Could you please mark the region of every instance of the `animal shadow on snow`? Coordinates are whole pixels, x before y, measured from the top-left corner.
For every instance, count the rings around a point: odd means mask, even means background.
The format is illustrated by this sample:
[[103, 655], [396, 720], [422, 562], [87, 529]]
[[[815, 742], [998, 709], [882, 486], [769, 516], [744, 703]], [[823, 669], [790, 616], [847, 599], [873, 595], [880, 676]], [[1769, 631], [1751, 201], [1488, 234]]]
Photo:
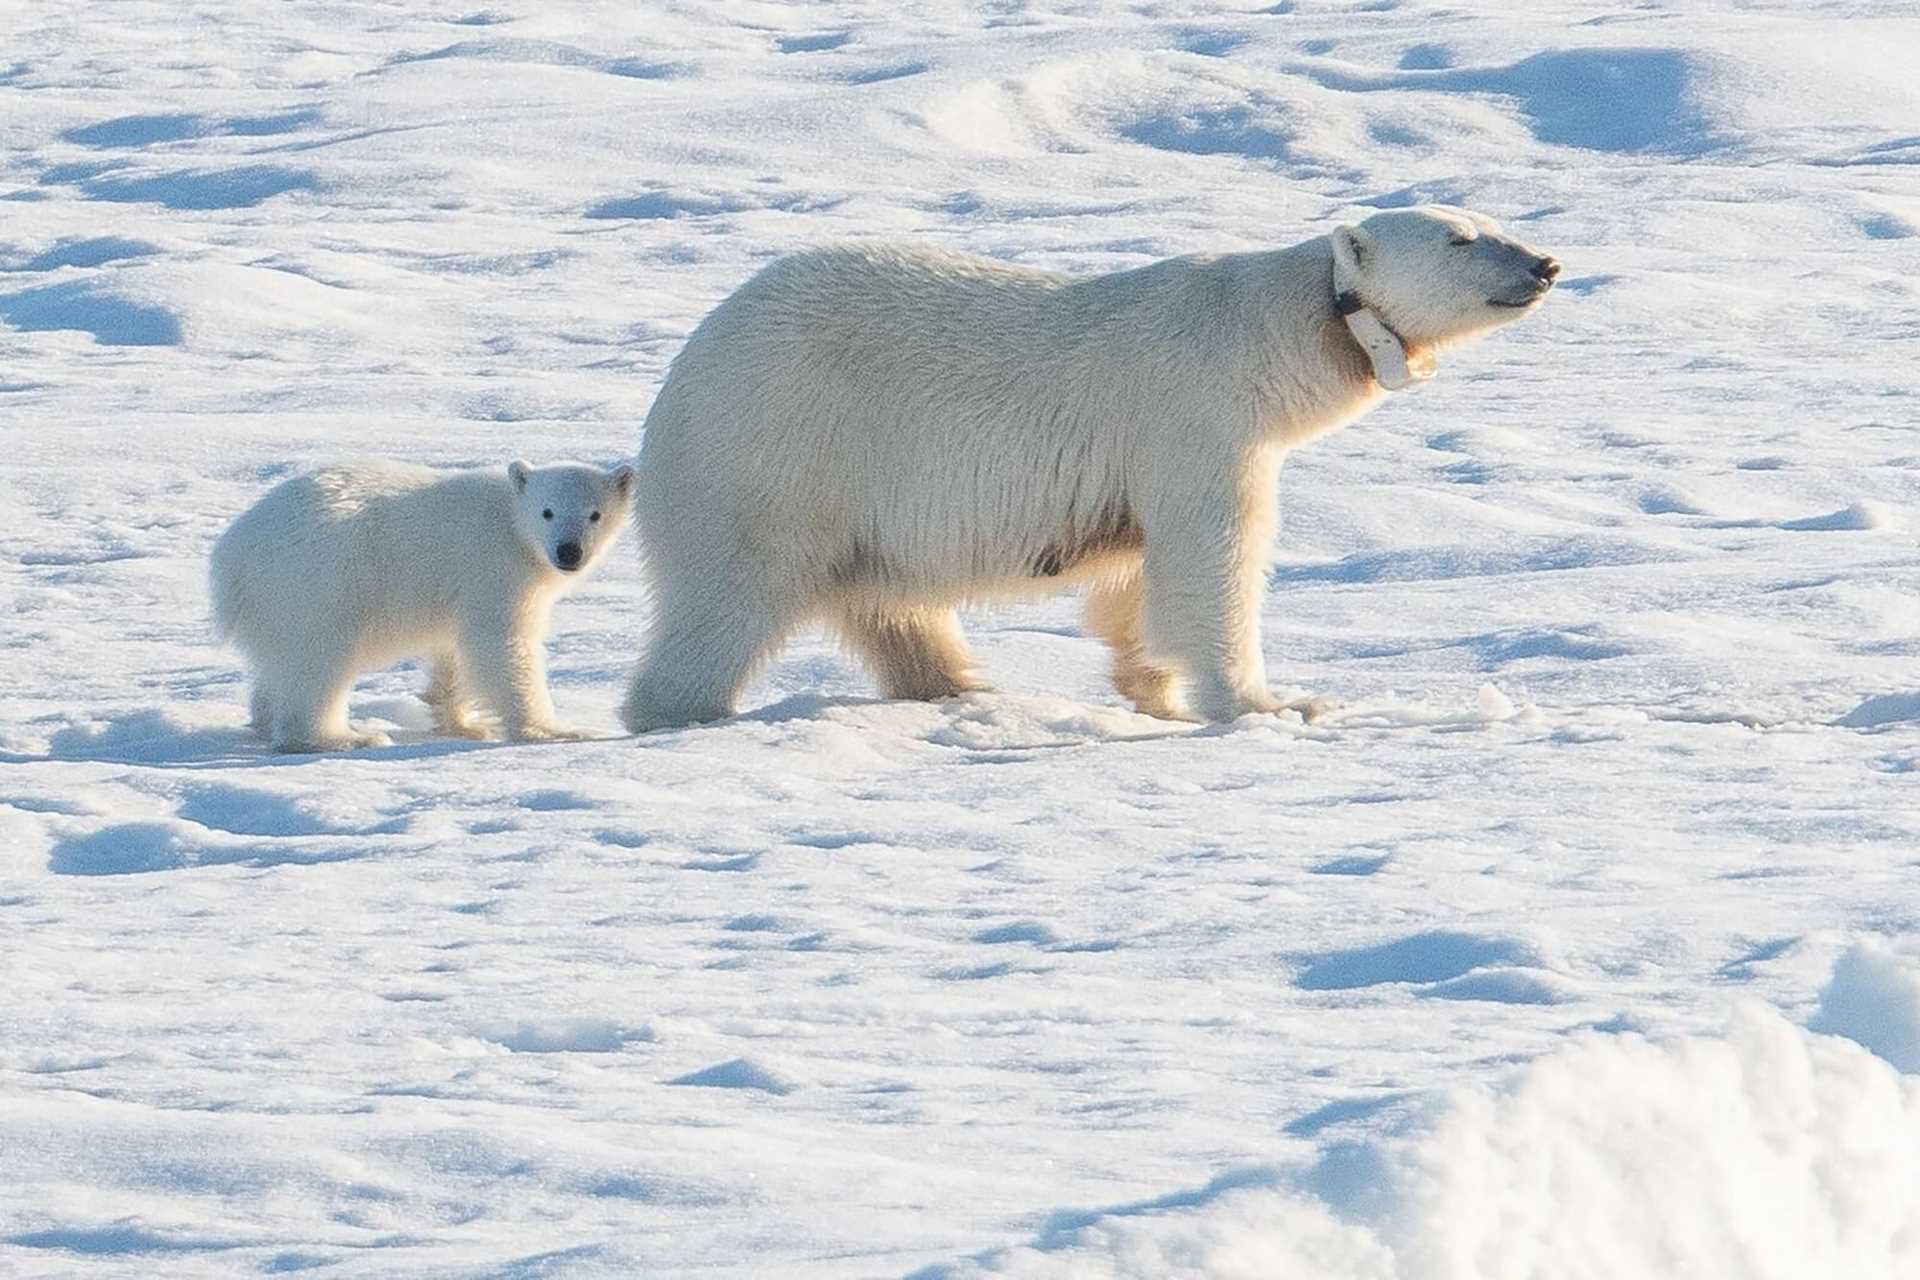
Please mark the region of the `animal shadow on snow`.
[[506, 742], [440, 738], [427, 731], [398, 730], [393, 747], [364, 749], [351, 752], [296, 754], [275, 753], [245, 726], [196, 726], [184, 724], [160, 709], [147, 709], [105, 718], [101, 724], [73, 725], [53, 733], [44, 756], [0, 751], [0, 763], [36, 763], [49, 761], [127, 764], [161, 767], [222, 768], [295, 767], [346, 757], [385, 760], [423, 759], [518, 745]]

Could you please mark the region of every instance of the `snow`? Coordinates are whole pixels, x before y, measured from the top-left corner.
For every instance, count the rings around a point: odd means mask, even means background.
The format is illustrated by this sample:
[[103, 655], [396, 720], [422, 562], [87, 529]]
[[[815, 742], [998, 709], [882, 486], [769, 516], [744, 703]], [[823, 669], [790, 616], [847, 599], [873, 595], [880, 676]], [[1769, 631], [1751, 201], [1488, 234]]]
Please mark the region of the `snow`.
[[1809, 1035], [1769, 1011], [1741, 1009], [1727, 1035], [1652, 1042], [1635, 1035], [1584, 1035], [1534, 1062], [1501, 1088], [1459, 1087], [1384, 1137], [1330, 1146], [1305, 1170], [1248, 1167], [1220, 1176], [1196, 1191], [1080, 1215], [1055, 1215], [1030, 1243], [916, 1273], [927, 1280], [988, 1276], [1105, 1277], [1330, 1275], [1357, 1280], [1513, 1280], [1544, 1275], [1590, 1280], [1627, 1275], [1898, 1277], [1920, 1268], [1920, 1086], [1846, 1041]]
[[[11, 6], [0, 25], [0, 793], [0, 1274], [40, 1275], [867, 1276], [1783, 1277], [1920, 1273], [1920, 859], [1916, 401], [1920, 348], [1920, 23], [1900, 1], [1183, 4], [250, 5]], [[296, 468], [367, 452], [450, 466], [628, 457], [667, 362], [708, 307], [777, 254], [851, 235], [905, 236], [1070, 272], [1297, 241], [1345, 218], [1434, 198], [1486, 209], [1568, 264], [1542, 312], [1442, 361], [1439, 379], [1288, 461], [1265, 633], [1276, 682], [1340, 699], [1339, 715], [1189, 727], [1134, 714], [1068, 599], [979, 611], [966, 622], [994, 692], [933, 706], [885, 703], [822, 635], [799, 636], [727, 724], [622, 739], [613, 712], [646, 616], [630, 545], [558, 610], [551, 662], [560, 712], [604, 739], [539, 746], [434, 741], [414, 669], [362, 680], [353, 709], [399, 744], [354, 756], [271, 757], [245, 734], [242, 672], [206, 623], [205, 553], [227, 520]]]
[[1871, 943], [1852, 946], [1837, 962], [1828, 985], [1821, 991], [1818, 1005], [1809, 1025], [1811, 1029], [1853, 1039], [1903, 1072], [1920, 1073], [1920, 971], [1880, 945]]

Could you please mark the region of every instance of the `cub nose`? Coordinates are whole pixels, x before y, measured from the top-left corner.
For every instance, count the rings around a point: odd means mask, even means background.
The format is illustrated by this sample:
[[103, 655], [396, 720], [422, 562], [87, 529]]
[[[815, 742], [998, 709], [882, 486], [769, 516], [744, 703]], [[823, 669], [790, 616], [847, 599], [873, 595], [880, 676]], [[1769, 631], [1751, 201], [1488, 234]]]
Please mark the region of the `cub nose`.
[[582, 557], [582, 549], [579, 543], [570, 541], [557, 545], [554, 554], [556, 563], [562, 570], [572, 570], [579, 567]]
[[1544, 283], [1551, 284], [1557, 277], [1561, 270], [1561, 263], [1556, 259], [1550, 256], [1543, 256], [1534, 262], [1530, 268], [1532, 276]]

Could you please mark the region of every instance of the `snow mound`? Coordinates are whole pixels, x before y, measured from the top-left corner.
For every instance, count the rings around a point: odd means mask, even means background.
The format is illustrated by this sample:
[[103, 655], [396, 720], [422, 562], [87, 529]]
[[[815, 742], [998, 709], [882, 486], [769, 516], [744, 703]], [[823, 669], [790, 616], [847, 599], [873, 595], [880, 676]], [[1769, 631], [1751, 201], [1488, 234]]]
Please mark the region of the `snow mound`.
[[1528, 965], [1537, 961], [1530, 947], [1518, 940], [1442, 930], [1425, 932], [1378, 945], [1324, 953], [1313, 958], [1296, 979], [1303, 990], [1346, 990], [1392, 983], [1440, 982], [1458, 978], [1488, 965]]
[[1063, 698], [972, 695], [953, 700], [944, 710], [943, 723], [927, 732], [926, 740], [934, 745], [976, 750], [1000, 750], [1165, 736], [1182, 728], [1126, 709], [1090, 706]]
[[1920, 720], [1920, 692], [1877, 695], [1867, 698], [1850, 712], [1835, 722], [1838, 726], [1852, 728], [1869, 728], [1906, 721]]
[[655, 1035], [649, 1027], [634, 1027], [604, 1018], [586, 1017], [562, 1017], [488, 1023], [476, 1028], [476, 1035], [516, 1053], [615, 1053], [629, 1043], [652, 1041]]
[[1902, 526], [1902, 520], [1884, 504], [1864, 499], [1832, 513], [1781, 522], [1780, 528], [1792, 531], [1835, 532], [1860, 532], [1877, 530], [1898, 531]]
[[1548, 49], [1504, 66], [1469, 67], [1377, 73], [1319, 65], [1302, 68], [1330, 87], [1363, 92], [1389, 89], [1491, 96], [1512, 100], [1539, 143], [1606, 152], [1658, 151], [1691, 155], [1707, 149], [1716, 141], [1707, 105], [1713, 83], [1724, 74], [1711, 56], [1688, 50], [1648, 47]]
[[130, 297], [91, 281], [70, 281], [0, 295], [0, 319], [23, 332], [69, 330], [89, 333], [101, 345], [138, 346], [174, 346], [184, 341], [180, 317], [165, 305]]
[[1878, 944], [1860, 944], [1851, 949], [1840, 958], [1808, 1027], [1812, 1030], [1845, 1037], [1866, 1048], [1904, 1073], [1920, 1073], [1920, 975]]
[[669, 1085], [756, 1091], [782, 1096], [793, 1092], [799, 1087], [762, 1064], [748, 1058], [736, 1058], [668, 1080]]
[[[1814, 1035], [1755, 1005], [1740, 1012], [1728, 1034], [1662, 1041], [1587, 1033], [1527, 1067], [1503, 1088], [1456, 1090], [1397, 1134], [1369, 1142], [1333, 1144], [1290, 1190], [1241, 1175], [1181, 1196], [1108, 1210], [1073, 1230], [1044, 1232], [1032, 1244], [921, 1273], [925, 1280], [985, 1275], [1101, 1277], [1195, 1276], [1217, 1280], [1300, 1275], [1339, 1280], [1500, 1280], [1549, 1275], [1571, 1280], [1664, 1275], [1706, 1280], [1820, 1276], [1891, 1277], [1920, 1274], [1920, 1086], [1845, 1039]], [[1858, 950], [1843, 960], [1822, 1003], [1824, 1021], [1857, 1029], [1897, 1005], [1906, 1033], [1920, 1026], [1920, 986], [1887, 957]]]
[[145, 708], [68, 723], [52, 732], [45, 745], [46, 754], [55, 760], [90, 760], [151, 764], [230, 757], [248, 749], [248, 733], [230, 723], [230, 716], [218, 720], [172, 709]]
[[81, 876], [132, 875], [231, 864], [259, 867], [338, 861], [361, 856], [358, 850], [325, 847], [313, 840], [296, 837], [260, 840], [242, 839], [193, 821], [165, 819], [115, 823], [86, 833], [64, 836], [53, 843], [46, 867], [53, 874]]
[[1539, 712], [1531, 706], [1518, 706], [1508, 695], [1491, 683], [1485, 683], [1477, 690], [1472, 707], [1442, 706], [1419, 700], [1369, 700], [1341, 706], [1327, 721], [1345, 728], [1373, 728], [1384, 729], [1417, 728], [1455, 729], [1489, 725], [1518, 720], [1530, 723], [1538, 719]]

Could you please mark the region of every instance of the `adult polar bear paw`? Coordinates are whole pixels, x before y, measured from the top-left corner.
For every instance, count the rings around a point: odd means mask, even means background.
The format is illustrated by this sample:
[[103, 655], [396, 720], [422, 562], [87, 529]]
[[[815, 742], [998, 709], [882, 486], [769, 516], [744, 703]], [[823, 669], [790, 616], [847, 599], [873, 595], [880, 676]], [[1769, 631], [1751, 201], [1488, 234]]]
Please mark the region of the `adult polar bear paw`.
[[1248, 715], [1268, 715], [1295, 712], [1308, 724], [1331, 718], [1343, 705], [1336, 699], [1295, 689], [1283, 691], [1262, 691], [1249, 695], [1229, 695], [1208, 700], [1192, 699], [1191, 714], [1182, 718], [1219, 722], [1235, 720]]
[[1334, 717], [1342, 710], [1343, 704], [1338, 700], [1329, 696], [1312, 694], [1298, 690], [1291, 690], [1271, 695], [1273, 706], [1261, 708], [1263, 712], [1272, 713], [1292, 712], [1299, 715], [1303, 721], [1310, 724], [1322, 722]]
[[1388, 211], [1280, 251], [1168, 259], [1136, 270], [1079, 279], [921, 246], [857, 244], [809, 252], [771, 264], [706, 316], [675, 361], [646, 421], [634, 508], [657, 619], [622, 709], [633, 732], [731, 715], [743, 685], [797, 624], [829, 624], [893, 697], [941, 698], [979, 687], [954, 609], [965, 601], [1088, 586], [1088, 628], [1113, 649], [1115, 686], [1147, 714], [1225, 719], [1290, 705], [1268, 693], [1258, 618], [1285, 452], [1355, 419], [1384, 393], [1433, 375], [1436, 352], [1524, 315], [1547, 294], [1560, 265], [1475, 212], [1434, 206]]
[[1283, 701], [1282, 710], [1296, 711], [1307, 724], [1321, 723], [1336, 717], [1344, 710], [1344, 704], [1338, 699], [1323, 695], [1302, 694]]
[[525, 742], [586, 741], [601, 736], [592, 731], [557, 725], [524, 725], [510, 732], [509, 736], [514, 741]]

